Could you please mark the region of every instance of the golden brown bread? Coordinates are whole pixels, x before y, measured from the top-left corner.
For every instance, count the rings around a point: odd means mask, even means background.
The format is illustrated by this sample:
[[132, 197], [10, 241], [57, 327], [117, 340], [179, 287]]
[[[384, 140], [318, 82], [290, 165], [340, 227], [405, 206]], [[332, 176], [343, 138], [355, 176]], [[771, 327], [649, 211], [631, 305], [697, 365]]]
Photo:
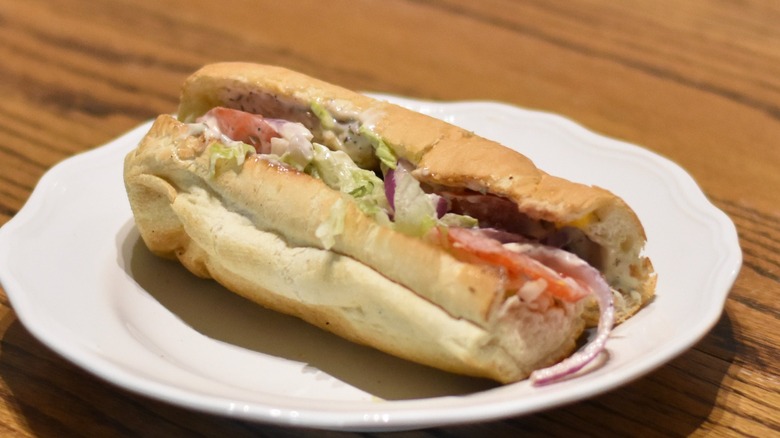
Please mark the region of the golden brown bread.
[[[613, 288], [619, 321], [628, 317], [653, 295], [654, 275], [649, 261], [640, 255], [645, 235], [634, 213], [621, 200], [605, 190], [580, 185], [544, 174], [522, 155], [444, 122], [277, 67], [225, 62], [205, 67], [185, 81], [177, 120], [169, 116], [160, 116], [137, 149], [125, 158], [125, 179], [128, 195], [141, 236], [153, 253], [178, 259], [195, 274], [215, 279], [231, 290], [265, 306], [288, 313], [354, 341], [364, 343], [396, 355], [447, 370], [509, 382], [524, 378], [533, 370], [553, 363], [570, 353], [586, 322], [594, 326], [599, 314], [594, 303], [568, 303], [556, 300], [543, 306], [529, 306], [506, 294], [502, 270], [460, 261], [441, 248], [379, 224], [341, 194], [312, 177], [255, 156], [242, 165], [211, 175], [205, 140], [186, 125], [218, 105], [301, 122], [317, 134], [323, 129], [311, 106], [315, 101], [341, 122], [356, 121], [372, 129], [402, 158], [412, 163], [416, 178], [430, 185], [492, 194], [511, 200], [530, 220], [549, 222], [556, 228], [576, 227], [600, 248], [595, 260]], [[333, 205], [346, 199], [345, 230], [327, 250], [315, 231], [327, 219]], [[361, 164], [373, 167], [371, 156]]]

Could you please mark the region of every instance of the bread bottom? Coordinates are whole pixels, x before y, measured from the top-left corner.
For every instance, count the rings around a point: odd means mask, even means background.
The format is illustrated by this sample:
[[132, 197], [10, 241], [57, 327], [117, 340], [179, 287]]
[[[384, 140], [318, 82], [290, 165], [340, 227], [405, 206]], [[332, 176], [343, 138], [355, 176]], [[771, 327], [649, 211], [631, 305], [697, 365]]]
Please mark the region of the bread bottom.
[[544, 311], [531, 309], [512, 296], [486, 326], [452, 317], [440, 307], [352, 258], [319, 248], [293, 246], [276, 234], [259, 229], [243, 215], [232, 211], [205, 187], [196, 184], [188, 187], [175, 187], [169, 181], [147, 174], [128, 181], [131, 195], [137, 208], [156, 206], [136, 215], [144, 240], [151, 250], [159, 255], [178, 258], [189, 270], [199, 276], [213, 278], [230, 290], [268, 308], [298, 317], [316, 326], [355, 342], [367, 345], [399, 357], [455, 373], [487, 378], [505, 383], [524, 379], [535, 369], [552, 364], [570, 353], [584, 326], [581, 316], [581, 304], [559, 304]]

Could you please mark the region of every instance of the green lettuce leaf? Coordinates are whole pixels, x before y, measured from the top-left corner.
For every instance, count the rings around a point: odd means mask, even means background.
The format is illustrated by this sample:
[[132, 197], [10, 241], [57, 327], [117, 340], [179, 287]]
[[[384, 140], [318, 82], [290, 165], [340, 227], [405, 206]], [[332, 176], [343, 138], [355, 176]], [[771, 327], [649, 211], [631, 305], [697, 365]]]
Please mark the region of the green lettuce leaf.
[[404, 166], [398, 166], [395, 170], [394, 176], [396, 185], [394, 196], [394, 223], [395, 229], [406, 234], [419, 237], [423, 236], [437, 224], [437, 217], [436, 206], [437, 200], [436, 195], [430, 195], [424, 192], [419, 183]]
[[315, 236], [322, 242], [324, 249], [331, 249], [335, 243], [336, 236], [342, 234], [344, 229], [344, 221], [346, 213], [346, 205], [342, 199], [338, 199], [331, 208], [327, 219], [319, 225], [315, 231]]
[[255, 148], [249, 145], [241, 142], [235, 142], [231, 145], [227, 145], [219, 141], [215, 141], [209, 145], [207, 152], [209, 155], [209, 177], [215, 177], [217, 173], [223, 170], [227, 167], [233, 166], [238, 167], [242, 165], [248, 155], [255, 154]]
[[314, 153], [310, 174], [321, 179], [329, 187], [351, 196], [356, 200], [360, 209], [371, 216], [389, 208], [384, 189], [384, 182], [374, 172], [358, 167], [344, 151], [333, 151], [318, 143], [313, 143]]
[[314, 101], [310, 103], [310, 107], [315, 116], [320, 120], [321, 125], [324, 130], [331, 130], [335, 128], [337, 122], [330, 112], [322, 105], [318, 101]]
[[363, 135], [370, 140], [371, 143], [375, 150], [375, 154], [382, 164], [391, 169], [396, 169], [398, 159], [394, 152], [380, 136], [364, 125], [359, 128], [359, 133]]

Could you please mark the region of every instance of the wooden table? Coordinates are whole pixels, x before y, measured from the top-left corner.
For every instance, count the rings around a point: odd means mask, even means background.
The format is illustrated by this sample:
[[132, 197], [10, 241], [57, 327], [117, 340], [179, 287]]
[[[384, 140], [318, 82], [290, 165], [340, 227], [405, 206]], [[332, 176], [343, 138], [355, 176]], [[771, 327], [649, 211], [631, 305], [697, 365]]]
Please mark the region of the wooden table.
[[[696, 346], [658, 370], [614, 391], [575, 404], [506, 421], [404, 433], [400, 436], [497, 436], [522, 433], [532, 436], [767, 436], [780, 434], [780, 323], [780, 4], [774, 1], [711, 2], [582, 0], [562, 2], [490, 0], [472, 1], [296, 1], [4, 0], [0, 8], [0, 225], [19, 212], [42, 174], [60, 160], [102, 144], [159, 113], [174, 111], [180, 82], [203, 63], [225, 60], [250, 60], [287, 66], [355, 89], [442, 100], [493, 100], [561, 114], [599, 133], [644, 146], [679, 163], [696, 179], [708, 197], [737, 223], [745, 261], [718, 325]], [[307, 431], [260, 425], [197, 413], [138, 396], [108, 384], [62, 359], [34, 338], [17, 319], [4, 294], [0, 299], [0, 436], [353, 436], [347, 433]]]

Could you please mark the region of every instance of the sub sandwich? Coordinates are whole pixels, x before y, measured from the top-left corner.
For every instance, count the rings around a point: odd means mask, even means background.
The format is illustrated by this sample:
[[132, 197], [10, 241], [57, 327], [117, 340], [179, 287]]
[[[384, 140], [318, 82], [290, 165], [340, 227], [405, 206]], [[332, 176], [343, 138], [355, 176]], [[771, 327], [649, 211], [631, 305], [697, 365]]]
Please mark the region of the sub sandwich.
[[[553, 382], [578, 371], [602, 351], [612, 327], [636, 313], [654, 294], [655, 276], [650, 261], [642, 254], [646, 235], [635, 213], [617, 195], [546, 174], [520, 153], [446, 122], [279, 67], [242, 63], [219, 63], [205, 66], [184, 81], [177, 115], [160, 115], [138, 146], [125, 158], [124, 179], [135, 222], [145, 244], [154, 254], [178, 260], [195, 275], [216, 280], [230, 290], [262, 306], [292, 315], [345, 338], [409, 360], [447, 371], [510, 383], [531, 377], [538, 384]], [[574, 351], [587, 327], [596, 327], [587, 346]]]

